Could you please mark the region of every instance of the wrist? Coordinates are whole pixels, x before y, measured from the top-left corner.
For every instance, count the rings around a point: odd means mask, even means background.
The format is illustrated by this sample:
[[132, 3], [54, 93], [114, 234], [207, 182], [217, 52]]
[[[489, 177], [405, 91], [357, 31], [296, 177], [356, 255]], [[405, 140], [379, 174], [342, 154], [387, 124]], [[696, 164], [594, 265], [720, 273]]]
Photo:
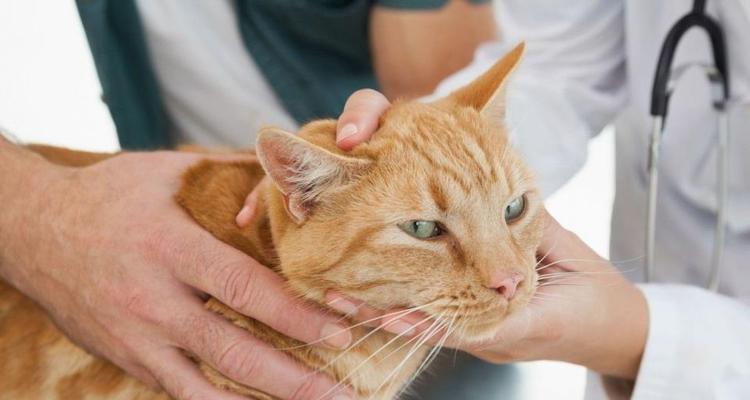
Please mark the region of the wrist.
[[4, 165], [0, 170], [0, 203], [3, 207], [0, 217], [0, 245], [0, 277], [14, 284], [12, 269], [16, 269], [28, 262], [25, 253], [34, 253], [31, 244], [40, 240], [38, 225], [41, 219], [38, 214], [42, 208], [57, 201], [53, 199], [54, 195], [48, 193], [54, 182], [59, 182], [67, 169], [52, 164], [28, 150], [0, 140], [0, 164]]
[[[606, 288], [606, 300], [603, 306], [599, 304], [592, 324], [580, 324], [574, 334], [577, 340], [584, 342], [565, 345], [571, 352], [562, 361], [572, 362], [586, 367], [603, 375], [624, 379], [634, 380], [637, 376], [647, 337], [648, 329], [648, 308], [645, 297], [639, 289], [630, 283], [623, 280], [614, 287]], [[586, 329], [585, 334], [579, 329]]]

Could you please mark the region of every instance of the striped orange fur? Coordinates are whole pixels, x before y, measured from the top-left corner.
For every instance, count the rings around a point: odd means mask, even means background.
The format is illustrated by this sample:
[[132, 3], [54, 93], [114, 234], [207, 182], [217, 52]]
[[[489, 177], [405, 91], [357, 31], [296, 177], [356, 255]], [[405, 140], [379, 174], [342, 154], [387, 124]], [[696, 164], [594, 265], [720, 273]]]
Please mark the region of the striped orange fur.
[[[416, 308], [430, 316], [423, 324], [446, 329], [456, 341], [477, 342], [492, 337], [506, 316], [527, 305], [536, 285], [535, 254], [543, 230], [542, 203], [529, 170], [510, 146], [502, 120], [504, 83], [523, 52], [522, 44], [470, 85], [434, 103], [396, 102], [385, 114], [373, 139], [346, 153], [335, 146], [335, 120], [317, 121], [304, 126], [297, 137], [271, 128], [261, 131], [256, 149], [260, 163], [203, 161], [186, 172], [177, 200], [199, 224], [221, 240], [245, 252], [279, 272], [294, 293], [325, 308], [325, 293], [332, 288], [382, 309]], [[94, 357], [69, 342], [34, 303], [0, 281], [0, 399], [38, 398], [137, 399], [163, 399], [166, 394], [154, 393], [107, 362]], [[355, 389], [363, 398], [393, 399], [420, 366], [431, 348], [417, 339], [402, 338], [363, 326], [352, 328], [355, 344], [346, 350], [339, 351], [298, 343], [210, 298], [206, 306], [313, 369], [321, 370]], [[276, 183], [265, 191], [252, 227], [237, 229], [233, 218], [243, 203], [243, 198], [265, 174]], [[86, 165], [107, 157], [37, 146], [35, 150], [54, 162], [69, 165]], [[397, 226], [409, 220], [439, 221], [445, 233], [428, 240], [415, 239]], [[524, 277], [515, 297], [508, 301], [489, 284], [497, 273], [519, 273]], [[260, 400], [271, 397], [228, 380], [209, 366], [197, 360], [207, 377], [216, 385]], [[519, 196], [525, 196], [527, 207], [521, 217], [507, 224], [503, 215], [507, 204]]]

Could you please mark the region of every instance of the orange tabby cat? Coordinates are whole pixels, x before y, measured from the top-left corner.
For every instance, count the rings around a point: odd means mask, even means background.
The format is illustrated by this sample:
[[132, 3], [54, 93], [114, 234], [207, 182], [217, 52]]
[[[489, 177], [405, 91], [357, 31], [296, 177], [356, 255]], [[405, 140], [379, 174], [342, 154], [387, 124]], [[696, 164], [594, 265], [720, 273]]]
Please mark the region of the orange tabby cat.
[[[510, 147], [503, 124], [503, 84], [523, 52], [522, 44], [472, 84], [435, 103], [398, 102], [383, 116], [379, 130], [371, 141], [345, 154], [335, 146], [335, 120], [317, 121], [304, 126], [298, 137], [272, 128], [259, 133], [256, 150], [260, 163], [205, 161], [188, 170], [176, 199], [204, 229], [280, 273], [294, 293], [325, 307], [324, 293], [332, 288], [385, 310], [397, 307], [426, 312], [425, 333], [412, 339], [361, 326], [353, 327], [354, 344], [344, 352], [306, 345], [286, 337], [211, 298], [206, 306], [313, 369], [321, 370], [353, 388], [362, 398], [389, 399], [395, 397], [423, 363], [430, 348], [424, 344], [426, 338], [441, 328], [458, 340], [469, 342], [490, 338], [507, 315], [526, 305], [536, 288], [535, 251], [542, 235], [542, 204], [527, 168]], [[111, 364], [91, 356], [68, 341], [34, 303], [0, 281], [0, 398], [121, 399], [161, 399], [167, 396], [149, 390]], [[252, 227], [238, 229], [233, 220], [247, 193], [264, 177], [264, 170], [276, 185], [267, 189]], [[33, 148], [55, 163], [82, 166], [109, 157], [46, 147]], [[218, 386], [259, 399], [271, 399], [268, 395], [235, 383], [199, 361], [206, 376]]]

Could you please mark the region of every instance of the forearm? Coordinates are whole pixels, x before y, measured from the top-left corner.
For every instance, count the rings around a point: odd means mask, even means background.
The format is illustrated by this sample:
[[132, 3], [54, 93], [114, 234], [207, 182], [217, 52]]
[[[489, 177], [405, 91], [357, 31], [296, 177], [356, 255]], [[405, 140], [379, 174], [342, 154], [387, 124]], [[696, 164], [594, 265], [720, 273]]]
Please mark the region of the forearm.
[[4, 244], [0, 248], [0, 277], [7, 280], [11, 280], [8, 269], [13, 265], [19, 265], [17, 248], [22, 236], [28, 236], [33, 222], [29, 220], [28, 215], [34, 214], [35, 204], [40, 204], [40, 190], [46, 186], [58, 168], [53, 166], [37, 155], [21, 147], [11, 143], [0, 135], [0, 187], [0, 203], [2, 207], [0, 214], [0, 243]]
[[477, 4], [462, 0], [452, 0], [440, 9], [408, 10], [376, 6], [372, 12], [370, 24], [373, 55], [375, 70], [384, 94], [390, 99], [418, 97], [431, 93], [440, 81], [469, 63], [477, 46], [496, 37], [496, 28], [491, 3]]

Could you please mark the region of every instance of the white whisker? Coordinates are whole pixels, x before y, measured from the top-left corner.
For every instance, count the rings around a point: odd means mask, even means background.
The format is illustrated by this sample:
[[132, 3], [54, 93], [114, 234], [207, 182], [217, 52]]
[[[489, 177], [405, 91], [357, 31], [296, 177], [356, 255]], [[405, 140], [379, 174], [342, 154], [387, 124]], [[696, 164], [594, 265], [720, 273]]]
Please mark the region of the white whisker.
[[[397, 335], [396, 335], [377, 350], [371, 354], [364, 360], [360, 363], [335, 385], [321, 396], [319, 399], [325, 398], [328, 395], [340, 387], [362, 367], [367, 364], [370, 360], [396, 341], [406, 335], [407, 331]], [[428, 316], [418, 323], [414, 325], [415, 328], [430, 319], [432, 317]], [[382, 325], [377, 329], [365, 336], [365, 338], [386, 325], [387, 323]], [[330, 365], [344, 354], [343, 353], [327, 364]], [[388, 322], [395, 321], [396, 318]]]

